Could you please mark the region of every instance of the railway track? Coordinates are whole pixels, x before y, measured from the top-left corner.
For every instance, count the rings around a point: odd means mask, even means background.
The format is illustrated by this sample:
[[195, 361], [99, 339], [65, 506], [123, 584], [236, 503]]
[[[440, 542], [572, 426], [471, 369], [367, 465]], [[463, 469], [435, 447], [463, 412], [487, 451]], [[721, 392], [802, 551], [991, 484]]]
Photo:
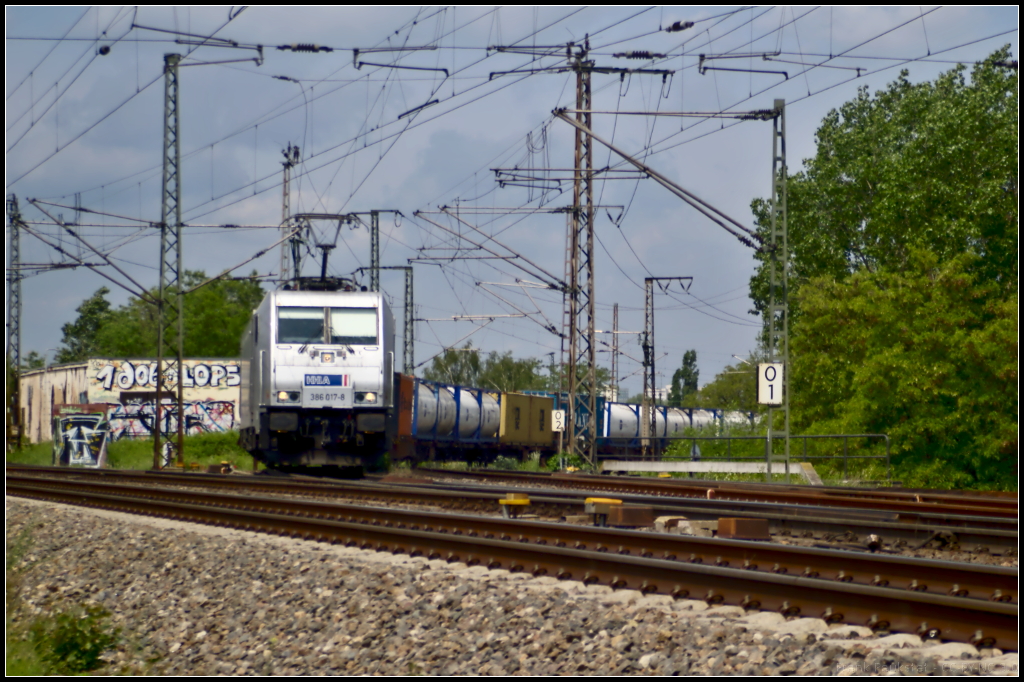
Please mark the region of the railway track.
[[[658, 515], [679, 515], [698, 520], [714, 520], [724, 516], [768, 519], [772, 534], [811, 537], [827, 542], [840, 541], [868, 548], [868, 537], [874, 535], [891, 548], [928, 546], [1009, 555], [1016, 555], [1018, 534], [1015, 521], [1007, 520], [997, 529], [912, 523], [896, 514], [879, 511], [808, 508], [792, 505], [685, 498], [676, 500], [638, 495], [619, 495], [625, 502], [652, 506]], [[488, 512], [496, 509], [496, 499], [514, 488], [467, 486], [432, 483], [426, 478], [419, 485], [408, 483], [400, 485], [368, 482], [345, 482], [328, 479], [315, 480], [241, 475], [233, 476], [163, 472], [136, 472], [111, 470], [59, 469], [8, 464], [8, 479], [16, 475], [67, 477], [89, 480], [112, 480], [153, 485], [157, 482], [199, 488], [242, 490], [260, 493], [333, 499], [342, 498], [380, 504], [406, 503], [473, 512]], [[580, 490], [562, 490], [547, 492], [530, 490], [531, 511], [545, 517], [557, 517], [581, 513], [587, 492]]]
[[351, 505], [189, 491], [78, 480], [36, 480], [8, 475], [8, 494], [236, 527], [456, 561], [656, 593], [805, 616], [846, 623], [1015, 650], [1017, 645], [1016, 569], [1009, 569], [776, 546], [760, 543], [701, 539], [523, 521], [363, 507]]
[[907, 519], [931, 520], [943, 517], [966, 517], [1016, 520], [1019, 511], [1016, 498], [953, 495], [936, 492], [896, 492], [877, 490], [860, 490], [831, 487], [816, 487], [773, 484], [752, 484], [620, 476], [487, 471], [452, 471], [420, 467], [417, 473], [435, 477], [462, 478], [518, 484], [543, 485], [552, 488], [584, 489], [627, 494], [692, 498], [708, 498], [709, 490], [713, 499], [727, 501], [744, 501], [899, 513]]

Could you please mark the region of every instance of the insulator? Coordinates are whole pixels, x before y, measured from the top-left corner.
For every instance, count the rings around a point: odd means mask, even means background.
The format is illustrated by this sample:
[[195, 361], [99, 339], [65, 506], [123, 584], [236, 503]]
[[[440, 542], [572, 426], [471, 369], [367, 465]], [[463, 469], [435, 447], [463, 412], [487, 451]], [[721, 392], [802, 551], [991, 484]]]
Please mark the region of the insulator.
[[310, 43], [294, 43], [290, 45], [284, 45], [278, 46], [278, 50], [289, 50], [297, 52], [329, 52], [333, 51], [333, 48], [318, 45]]
[[688, 29], [694, 27], [694, 22], [690, 21], [683, 22], [679, 21], [675, 22], [669, 27], [664, 30], [667, 32], [676, 32]]
[[649, 51], [637, 51], [633, 51], [615, 54], [612, 56], [617, 58], [638, 59], [649, 59], [664, 58], [665, 54], [653, 53]]

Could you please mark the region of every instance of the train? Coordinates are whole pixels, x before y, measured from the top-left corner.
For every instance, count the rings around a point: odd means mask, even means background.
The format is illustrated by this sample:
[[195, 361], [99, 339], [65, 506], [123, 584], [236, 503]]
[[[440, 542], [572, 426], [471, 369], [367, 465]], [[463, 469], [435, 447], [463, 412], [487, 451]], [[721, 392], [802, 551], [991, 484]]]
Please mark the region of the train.
[[[269, 292], [253, 314], [242, 338], [240, 421], [240, 445], [269, 468], [304, 467], [334, 467], [350, 469], [378, 469], [393, 461], [419, 462], [456, 459], [473, 462], [488, 462], [499, 456], [521, 457], [536, 451], [544, 458], [559, 451], [559, 436], [553, 428], [553, 412], [567, 408], [568, 395], [549, 392], [503, 392], [429, 381], [395, 372], [395, 319], [386, 298], [379, 292], [351, 290], [338, 291], [280, 290]], [[619, 454], [641, 447], [641, 406], [602, 399], [597, 399], [598, 452]], [[656, 406], [654, 437], [664, 446], [670, 439], [682, 437], [685, 429], [753, 422], [753, 413]], [[578, 432], [583, 429], [588, 416], [578, 400]]]

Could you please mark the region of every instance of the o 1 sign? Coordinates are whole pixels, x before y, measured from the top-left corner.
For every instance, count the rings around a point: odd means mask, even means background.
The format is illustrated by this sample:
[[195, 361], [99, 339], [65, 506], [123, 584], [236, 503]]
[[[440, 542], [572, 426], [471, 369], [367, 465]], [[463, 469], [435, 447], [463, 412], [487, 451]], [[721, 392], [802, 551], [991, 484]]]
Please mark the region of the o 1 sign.
[[784, 363], [760, 363], [758, 367], [757, 396], [757, 403], [767, 405], [783, 405], [783, 399]]

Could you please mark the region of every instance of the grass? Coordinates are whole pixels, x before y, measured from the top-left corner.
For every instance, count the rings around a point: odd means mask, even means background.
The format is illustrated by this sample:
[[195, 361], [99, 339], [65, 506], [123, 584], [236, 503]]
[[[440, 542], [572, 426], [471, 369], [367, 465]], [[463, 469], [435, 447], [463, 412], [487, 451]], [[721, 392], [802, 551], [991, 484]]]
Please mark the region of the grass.
[[48, 466], [52, 464], [52, 460], [53, 454], [51, 441], [45, 441], [40, 443], [26, 445], [19, 450], [12, 451], [7, 453], [7, 462], [20, 464], [41, 465]]
[[[238, 434], [234, 432], [200, 434], [185, 437], [184, 456], [186, 464], [197, 463], [203, 471], [208, 466], [227, 462], [240, 469], [251, 469], [253, 461], [250, 454], [237, 445]], [[153, 439], [122, 439], [108, 444], [108, 467], [118, 469], [151, 469], [153, 462]], [[9, 463], [47, 465], [52, 464], [52, 443], [48, 441], [43, 443], [33, 444], [7, 454], [7, 459]]]

